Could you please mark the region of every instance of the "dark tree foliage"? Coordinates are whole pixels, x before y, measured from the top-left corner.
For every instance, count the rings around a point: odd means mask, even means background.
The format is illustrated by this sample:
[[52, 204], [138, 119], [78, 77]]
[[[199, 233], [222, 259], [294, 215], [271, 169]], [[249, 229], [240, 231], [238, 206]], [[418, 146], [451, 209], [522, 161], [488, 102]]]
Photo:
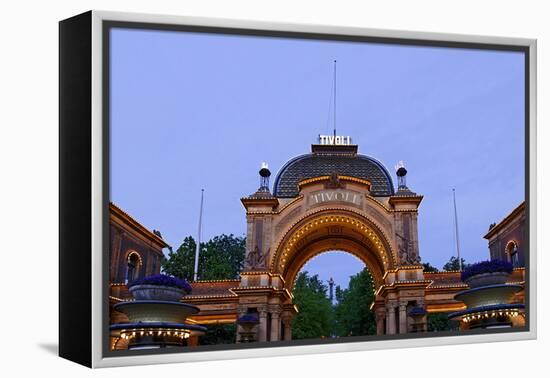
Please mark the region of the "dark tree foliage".
[[461, 278], [463, 281], [473, 276], [486, 273], [504, 272], [505, 273], [511, 274], [513, 270], [513, 266], [511, 262], [496, 259], [494, 260], [484, 261], [472, 264], [466, 267], [461, 274]]
[[[443, 270], [446, 271], [457, 271], [460, 269], [459, 262], [458, 258], [456, 256], [452, 256], [447, 263], [443, 266]], [[470, 265], [462, 258], [461, 259], [462, 265], [462, 269], [464, 269]]]
[[230, 344], [235, 343], [236, 339], [236, 324], [222, 324], [218, 325], [208, 325], [205, 334], [199, 338], [200, 345], [209, 345]]
[[443, 331], [458, 330], [458, 321], [453, 321], [448, 319], [448, 313], [430, 313], [427, 315], [428, 329], [429, 332], [436, 332]]
[[[199, 257], [198, 278], [202, 280], [225, 279], [236, 279], [242, 269], [245, 255], [245, 247], [246, 239], [243, 237], [236, 237], [232, 234], [228, 235], [223, 234], [217, 236], [205, 243], [201, 243], [201, 249]], [[196, 243], [192, 236], [187, 236], [176, 252], [170, 251], [167, 258], [162, 262], [162, 268], [164, 272], [171, 275], [189, 280], [193, 280], [193, 274]]]
[[327, 337], [331, 335], [333, 320], [333, 315], [332, 306], [327, 296], [327, 287], [318, 277], [318, 275], [309, 276], [307, 272], [301, 272], [296, 279], [293, 292], [294, 300], [299, 312], [294, 318], [292, 328], [292, 339], [303, 339]]
[[338, 285], [336, 289], [336, 298], [338, 302], [334, 308], [334, 315], [335, 319], [334, 326], [334, 334], [337, 336], [352, 336], [371, 335], [376, 333], [376, 326], [374, 312], [369, 308], [374, 299], [374, 291], [372, 278], [367, 268], [364, 268], [361, 272], [351, 277], [348, 288], [342, 290]]
[[428, 262], [424, 263], [422, 263], [422, 265], [424, 268], [424, 272], [439, 272], [438, 268], [437, 268], [433, 266]]
[[161, 266], [163, 271], [164, 272], [173, 276], [183, 278], [189, 281], [193, 279], [194, 258], [195, 254], [196, 243], [193, 237], [189, 236], [188, 235], [180, 246], [175, 252], [171, 250], [170, 251], [167, 258], [163, 259]]

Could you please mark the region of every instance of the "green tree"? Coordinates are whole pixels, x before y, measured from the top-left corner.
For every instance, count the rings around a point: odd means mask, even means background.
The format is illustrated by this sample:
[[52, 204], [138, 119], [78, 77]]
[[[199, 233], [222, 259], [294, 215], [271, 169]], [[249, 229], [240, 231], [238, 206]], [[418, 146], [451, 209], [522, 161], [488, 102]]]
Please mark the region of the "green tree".
[[[223, 234], [213, 238], [205, 243], [201, 243], [198, 271], [198, 278], [202, 280], [227, 279], [236, 279], [242, 269], [245, 255], [245, 249], [246, 239], [243, 237], [236, 237], [232, 234], [228, 235]], [[169, 274], [189, 280], [193, 280], [193, 275], [196, 243], [192, 236], [187, 236], [176, 252], [170, 251], [167, 258], [162, 262], [162, 268], [165, 273]]]
[[[443, 270], [446, 271], [456, 271], [460, 270], [459, 261], [457, 257], [456, 256], [452, 256], [447, 263], [443, 266]], [[470, 265], [462, 258], [461, 257], [462, 267], [463, 269]]]
[[205, 280], [226, 279], [236, 279], [243, 268], [245, 253], [246, 239], [243, 237], [236, 237], [232, 234], [228, 235], [222, 234], [208, 241], [202, 248], [199, 260], [199, 279]]
[[309, 276], [307, 272], [300, 272], [295, 282], [293, 291], [294, 301], [299, 311], [293, 320], [292, 331], [292, 335], [293, 339], [304, 339], [326, 337], [330, 336], [333, 322], [333, 312], [331, 303], [327, 295], [327, 287], [318, 277], [318, 275]]
[[364, 268], [361, 272], [351, 277], [348, 288], [342, 290], [338, 285], [336, 289], [336, 298], [338, 302], [334, 308], [335, 317], [334, 332], [337, 336], [348, 336], [371, 335], [376, 333], [376, 325], [373, 311], [369, 308], [374, 299], [374, 290], [372, 278], [367, 268]]
[[194, 262], [196, 243], [193, 237], [187, 236], [176, 251], [170, 250], [167, 258], [163, 259], [161, 266], [164, 273], [189, 280], [192, 280], [193, 276]]
[[422, 265], [424, 268], [424, 272], [437, 272], [439, 271], [438, 268], [437, 268], [433, 266], [428, 262], [424, 262], [426, 263], [422, 263]]

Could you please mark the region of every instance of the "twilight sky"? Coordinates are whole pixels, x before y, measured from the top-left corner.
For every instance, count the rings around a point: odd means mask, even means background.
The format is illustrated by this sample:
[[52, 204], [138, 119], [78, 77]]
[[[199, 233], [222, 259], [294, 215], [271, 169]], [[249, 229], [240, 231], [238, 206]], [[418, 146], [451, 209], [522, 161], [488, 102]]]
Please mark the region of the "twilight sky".
[[[470, 263], [489, 258], [485, 234], [490, 223], [499, 221], [524, 199], [524, 54], [511, 52], [238, 36], [175, 32], [115, 29], [111, 33], [111, 200], [150, 229], [159, 229], [167, 242], [176, 248], [187, 234], [196, 237], [201, 188], [205, 189], [203, 241], [221, 233], [245, 235], [245, 211], [239, 199], [254, 192], [259, 186], [258, 170], [261, 162], [268, 161], [272, 174], [271, 185], [283, 163], [300, 154], [308, 153], [318, 134], [330, 132], [333, 59], [338, 61], [337, 116], [338, 134], [351, 136], [362, 154], [377, 158], [393, 173], [396, 162], [403, 159], [408, 169], [407, 183], [412, 190], [425, 196], [419, 211], [419, 245], [421, 258], [440, 268], [455, 252], [453, 225], [452, 188], [456, 188], [462, 256]], [[327, 280], [332, 275], [338, 284], [347, 286], [348, 276], [361, 271], [362, 265], [355, 257], [328, 253], [310, 260], [305, 269]]]

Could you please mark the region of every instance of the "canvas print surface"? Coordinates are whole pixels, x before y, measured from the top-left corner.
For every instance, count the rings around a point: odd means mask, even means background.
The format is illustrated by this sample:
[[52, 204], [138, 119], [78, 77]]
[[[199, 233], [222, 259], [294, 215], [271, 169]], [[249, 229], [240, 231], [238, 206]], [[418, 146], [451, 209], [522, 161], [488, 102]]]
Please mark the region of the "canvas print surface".
[[502, 49], [430, 46], [383, 41], [330, 40], [310, 37], [243, 35], [210, 31], [185, 31], [117, 26], [108, 29], [109, 155], [108, 320], [104, 330], [111, 353], [187, 351], [345, 342], [527, 330], [526, 265], [528, 258], [526, 210], [525, 52]]

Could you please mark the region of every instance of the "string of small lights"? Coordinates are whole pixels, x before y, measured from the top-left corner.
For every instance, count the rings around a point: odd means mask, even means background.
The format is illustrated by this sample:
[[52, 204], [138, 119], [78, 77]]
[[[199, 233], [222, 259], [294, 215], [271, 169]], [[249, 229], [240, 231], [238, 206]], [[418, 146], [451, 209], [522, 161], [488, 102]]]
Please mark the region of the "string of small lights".
[[120, 338], [130, 340], [138, 336], [164, 336], [162, 337], [171, 336], [178, 337], [182, 339], [182, 340], [190, 337], [190, 331], [184, 330], [172, 329], [168, 328], [164, 329], [139, 328], [137, 329], [132, 329], [130, 330], [124, 329], [120, 331]]
[[501, 310], [497, 311], [486, 311], [478, 313], [468, 315], [463, 317], [462, 320], [465, 323], [469, 323], [469, 322], [486, 318], [493, 318], [499, 316], [503, 316], [513, 318], [519, 316], [523, 316], [523, 314], [516, 310]]

